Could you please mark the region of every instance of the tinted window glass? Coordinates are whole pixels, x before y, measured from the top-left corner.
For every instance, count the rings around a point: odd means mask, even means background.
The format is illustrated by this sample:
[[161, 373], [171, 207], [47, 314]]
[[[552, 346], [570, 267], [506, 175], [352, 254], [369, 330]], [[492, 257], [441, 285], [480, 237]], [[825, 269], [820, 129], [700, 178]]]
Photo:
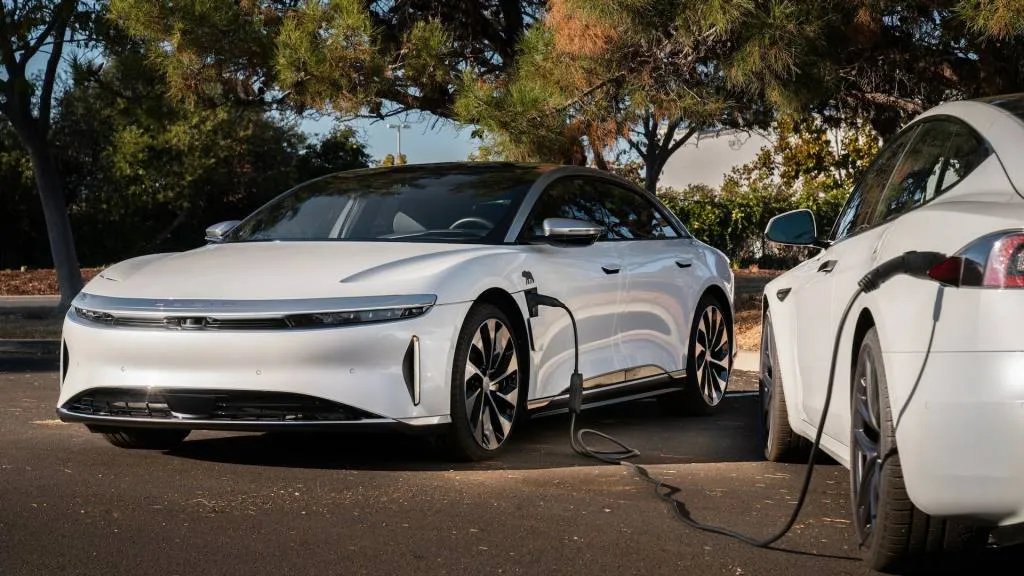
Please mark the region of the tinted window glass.
[[848, 199], [836, 222], [832, 234], [833, 241], [838, 241], [867, 228], [873, 223], [875, 211], [892, 173], [908, 143], [916, 131], [912, 129], [902, 134], [889, 144], [885, 146], [863, 176]]
[[485, 165], [453, 168], [416, 167], [337, 174], [303, 184], [258, 210], [232, 231], [226, 240], [230, 242], [299, 240], [430, 241], [477, 243], [502, 242], [510, 224], [527, 191], [540, 174], [536, 168], [496, 168]]
[[[524, 225], [521, 237], [526, 240], [534, 239], [543, 237], [543, 221], [548, 218], [567, 218], [585, 221], [601, 226], [606, 226], [607, 216], [593, 188], [578, 178], [561, 178], [549, 185], [539, 197]], [[602, 234], [601, 239], [608, 240], [607, 228]]]
[[634, 191], [606, 182], [594, 181], [593, 184], [605, 209], [606, 220], [605, 224], [610, 238], [618, 240], [640, 240], [678, 238], [679, 236], [653, 202]]
[[879, 219], [888, 220], [924, 203], [948, 190], [984, 161], [989, 156], [989, 149], [969, 128], [953, 121], [937, 120], [923, 124], [896, 168], [887, 186], [883, 202], [879, 205]]

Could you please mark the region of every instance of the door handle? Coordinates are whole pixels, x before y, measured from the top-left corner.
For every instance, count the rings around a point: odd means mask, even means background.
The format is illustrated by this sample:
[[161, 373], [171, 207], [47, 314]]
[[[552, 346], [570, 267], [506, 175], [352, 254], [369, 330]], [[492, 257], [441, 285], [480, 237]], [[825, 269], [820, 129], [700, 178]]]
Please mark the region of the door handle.
[[603, 265], [602, 270], [607, 274], [618, 274], [621, 268], [619, 265]]
[[678, 268], [683, 268], [683, 269], [691, 267], [692, 264], [688, 261], [678, 259], [674, 261]]
[[816, 271], [821, 272], [828, 274], [834, 269], [837, 264], [837, 260], [827, 260], [820, 265]]

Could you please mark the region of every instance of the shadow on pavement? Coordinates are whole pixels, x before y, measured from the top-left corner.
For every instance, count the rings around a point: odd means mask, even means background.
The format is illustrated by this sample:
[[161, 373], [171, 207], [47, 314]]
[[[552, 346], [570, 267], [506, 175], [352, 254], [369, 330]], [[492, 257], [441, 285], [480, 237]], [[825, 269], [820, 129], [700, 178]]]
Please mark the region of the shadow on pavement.
[[[176, 457], [243, 465], [324, 469], [427, 470], [505, 470], [558, 468], [596, 465], [595, 461], [576, 455], [569, 446], [569, 419], [567, 414], [530, 419], [520, 425], [503, 454], [492, 461], [469, 463], [451, 460], [442, 439], [398, 434], [332, 434], [286, 433], [208, 437], [193, 437], [168, 454]], [[715, 415], [703, 417], [683, 417], [664, 415], [653, 400], [642, 401], [584, 411], [580, 420], [581, 427], [594, 428], [614, 436], [640, 451], [642, 455], [632, 461], [644, 464], [676, 464], [718, 462], [752, 462], [762, 460], [757, 443], [757, 398], [748, 396], [727, 396]]]
[[21, 352], [10, 354], [0, 352], [0, 373], [55, 372], [59, 370], [59, 359], [56, 355], [44, 354], [30, 354]]

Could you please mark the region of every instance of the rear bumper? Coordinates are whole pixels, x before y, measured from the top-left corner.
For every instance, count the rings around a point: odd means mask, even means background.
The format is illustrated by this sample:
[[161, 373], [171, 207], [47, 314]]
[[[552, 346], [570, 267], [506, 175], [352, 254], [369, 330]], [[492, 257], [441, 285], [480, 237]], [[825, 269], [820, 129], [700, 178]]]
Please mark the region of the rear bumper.
[[897, 420], [897, 442], [908, 493], [914, 504], [927, 513], [940, 516], [962, 516], [1004, 525], [1024, 522], [1024, 352], [932, 352], [926, 359], [924, 353], [886, 354], [885, 359], [892, 395], [893, 415]]

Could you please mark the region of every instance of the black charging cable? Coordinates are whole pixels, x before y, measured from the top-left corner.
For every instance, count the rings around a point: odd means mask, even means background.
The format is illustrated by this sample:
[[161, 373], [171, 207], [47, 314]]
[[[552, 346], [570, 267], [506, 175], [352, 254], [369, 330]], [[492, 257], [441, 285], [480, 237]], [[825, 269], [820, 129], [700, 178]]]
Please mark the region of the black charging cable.
[[[579, 369], [579, 347], [577, 325], [571, 310], [558, 299], [536, 293], [527, 293], [528, 305], [560, 308], [566, 311], [572, 324], [574, 340], [574, 371], [570, 378], [569, 397], [570, 421], [570, 445], [578, 454], [608, 463], [625, 465], [633, 469], [641, 479], [654, 485], [657, 496], [670, 504], [677, 518], [687, 525], [698, 530], [730, 537], [756, 547], [767, 548], [785, 536], [793, 527], [806, 501], [833, 395], [836, 365], [844, 327], [857, 300], [862, 294], [874, 291], [891, 278], [903, 274], [926, 278], [929, 270], [947, 258], [943, 253], [911, 251], [893, 258], [874, 268], [858, 281], [858, 286], [849, 300], [840, 318], [834, 341], [822, 416], [817, 428], [800, 492], [788, 521], [771, 537], [760, 539], [726, 528], [700, 522], [692, 518], [685, 505], [674, 497], [681, 489], [656, 479], [644, 466], [625, 461], [641, 453], [611, 436], [592, 429], [575, 430], [576, 418], [582, 407], [583, 379]], [[598, 450], [587, 446], [583, 439], [585, 434], [597, 435], [620, 447], [620, 450]]]

